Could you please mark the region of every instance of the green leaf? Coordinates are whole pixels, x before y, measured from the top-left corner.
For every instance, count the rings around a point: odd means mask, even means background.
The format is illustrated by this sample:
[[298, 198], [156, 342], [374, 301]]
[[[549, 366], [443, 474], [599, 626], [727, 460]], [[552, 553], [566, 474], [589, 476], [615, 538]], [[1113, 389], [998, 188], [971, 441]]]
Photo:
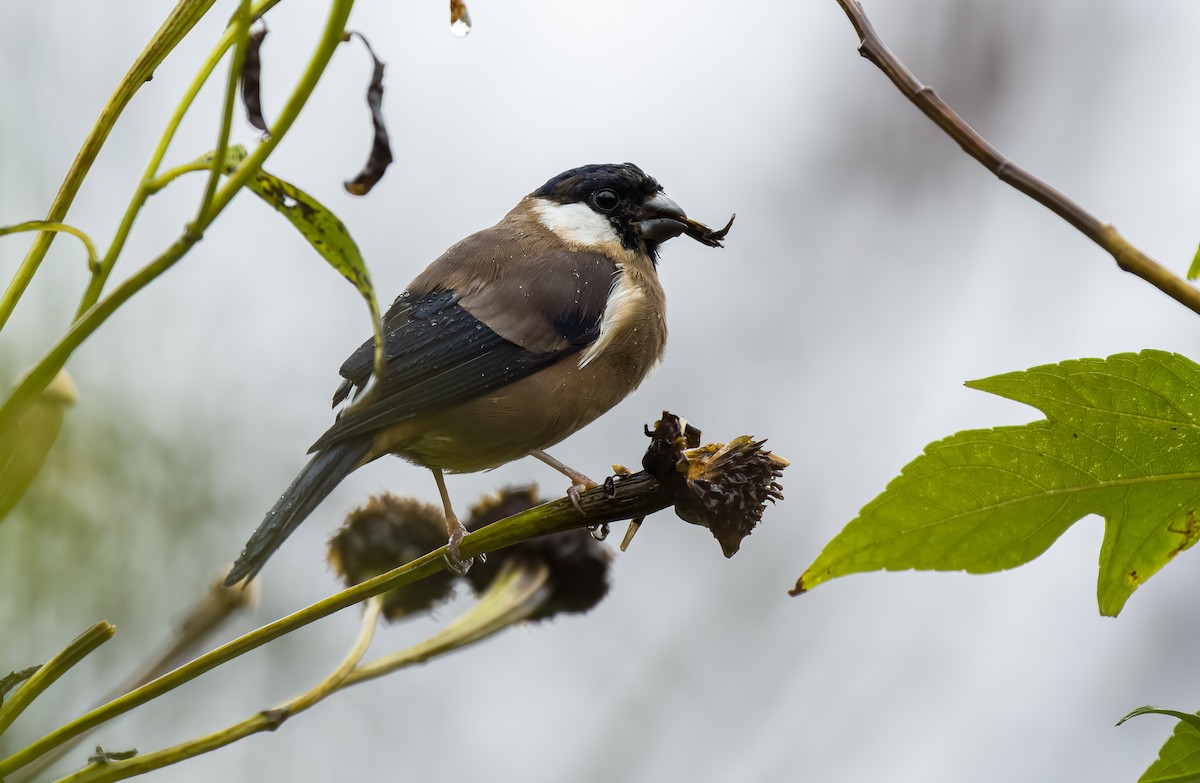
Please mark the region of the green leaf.
[[1196, 280], [1200, 275], [1200, 248], [1199, 246], [1187, 274], [1187, 280]]
[[46, 458], [59, 436], [67, 409], [77, 401], [77, 389], [66, 370], [61, 370], [31, 406], [21, 413], [13, 425], [0, 431], [0, 521], [4, 518], [25, 493], [31, 483], [41, 471]]
[[1159, 714], [1174, 717], [1189, 724], [1194, 729], [1200, 732], [1200, 713], [1187, 713], [1179, 711], [1149, 706], [1143, 706], [1132, 711], [1122, 718], [1116, 725], [1120, 725], [1130, 719], [1141, 715], [1152, 714]]
[[1139, 783], [1186, 783], [1200, 780], [1200, 714], [1193, 714], [1151, 707], [1145, 707], [1135, 710], [1121, 720], [1117, 725], [1134, 716], [1153, 713], [1179, 718], [1173, 734], [1160, 749], [1158, 758], [1139, 779]]
[[1098, 583], [1100, 613], [1115, 617], [1135, 589], [1200, 537], [1200, 425], [1200, 366], [1179, 355], [1155, 350], [1100, 359], [1076, 360], [988, 378], [966, 385], [1039, 408], [1048, 418], [1026, 425], [962, 432], [932, 444], [826, 546], [792, 591], [800, 593], [837, 576], [876, 570], [959, 570], [974, 573], [994, 572], [1027, 563], [1045, 551], [1072, 523], [1091, 513], [1106, 519]]
[[356, 287], [365, 298], [374, 298], [374, 293], [369, 272], [356, 244], [342, 222], [328, 209], [298, 187], [260, 169], [247, 183], [247, 187], [288, 219], [320, 254], [332, 266]]
[[[384, 356], [382, 326], [380, 312], [367, 266], [356, 244], [341, 220], [317, 200], [291, 183], [260, 169], [247, 181], [247, 187], [291, 222], [326, 261], [355, 286], [367, 302], [373, 325], [375, 341], [375, 378], [383, 377]], [[228, 148], [223, 165], [227, 174], [248, 157], [245, 149], [238, 144]], [[201, 158], [201, 162], [212, 162], [211, 153]]]

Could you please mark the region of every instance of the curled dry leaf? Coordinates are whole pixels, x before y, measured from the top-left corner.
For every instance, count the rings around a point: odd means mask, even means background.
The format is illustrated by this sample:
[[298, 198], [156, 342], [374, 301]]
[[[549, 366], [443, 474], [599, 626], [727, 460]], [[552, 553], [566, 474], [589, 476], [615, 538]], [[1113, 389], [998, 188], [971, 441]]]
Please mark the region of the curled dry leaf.
[[94, 754], [88, 757], [89, 764], [107, 764], [130, 759], [136, 756], [139, 752], [135, 749], [121, 751], [105, 751], [102, 746], [96, 745]]
[[347, 37], [356, 36], [364, 44], [373, 61], [373, 74], [366, 94], [368, 106], [371, 112], [373, 128], [373, 142], [367, 163], [355, 178], [344, 183], [345, 190], [350, 194], [361, 196], [367, 194], [382, 177], [393, 160], [389, 137], [382, 113], [384, 64], [376, 55], [368, 41], [360, 32], [347, 33]]
[[264, 134], [269, 134], [269, 128], [262, 113], [261, 100], [261, 46], [268, 32], [265, 22], [260, 19], [261, 27], [250, 34], [244, 58], [241, 74], [242, 99], [247, 118], [250, 124]]
[[715, 231], [711, 229], [704, 224], [691, 219], [684, 219], [685, 228], [684, 233], [699, 242], [711, 247], [723, 247], [722, 243], [729, 231], [736, 217], [734, 213], [724, 227]]

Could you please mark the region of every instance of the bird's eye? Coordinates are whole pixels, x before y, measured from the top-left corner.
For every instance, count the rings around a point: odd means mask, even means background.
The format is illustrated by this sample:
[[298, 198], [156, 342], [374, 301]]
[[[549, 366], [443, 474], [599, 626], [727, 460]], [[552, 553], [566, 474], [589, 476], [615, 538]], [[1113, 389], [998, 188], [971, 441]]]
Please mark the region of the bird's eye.
[[610, 212], [616, 208], [619, 202], [617, 195], [613, 191], [605, 189], [594, 194], [593, 198], [593, 202], [597, 208], [604, 212]]

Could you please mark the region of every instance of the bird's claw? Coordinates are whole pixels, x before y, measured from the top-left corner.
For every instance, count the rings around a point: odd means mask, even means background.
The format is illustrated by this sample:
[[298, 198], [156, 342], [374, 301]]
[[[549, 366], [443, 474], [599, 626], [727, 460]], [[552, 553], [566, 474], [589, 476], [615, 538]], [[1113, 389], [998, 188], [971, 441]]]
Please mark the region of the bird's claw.
[[580, 503], [580, 492], [579, 485], [572, 484], [567, 490], [567, 495], [575, 509], [582, 515], [584, 512]]
[[570, 486], [566, 492], [567, 496], [576, 510], [582, 515], [586, 513], [582, 508], [580, 502], [580, 492], [587, 491], [595, 488], [601, 485], [582, 476], [582, 480], [577, 481]]
[[475, 561], [473, 557], [465, 560], [461, 559], [460, 547], [465, 533], [459, 529], [451, 532], [444, 557], [448, 570], [459, 576], [465, 576]]

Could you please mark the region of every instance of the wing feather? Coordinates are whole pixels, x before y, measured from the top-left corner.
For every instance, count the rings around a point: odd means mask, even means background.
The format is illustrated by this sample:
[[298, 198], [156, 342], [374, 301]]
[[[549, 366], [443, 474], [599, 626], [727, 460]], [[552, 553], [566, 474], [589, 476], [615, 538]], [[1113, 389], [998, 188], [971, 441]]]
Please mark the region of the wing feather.
[[[310, 452], [433, 411], [472, 399], [527, 376], [596, 340], [617, 266], [601, 253], [568, 252], [565, 248], [533, 245], [538, 253], [528, 253], [529, 242], [499, 242], [494, 228], [462, 241], [437, 260], [397, 298], [384, 317], [387, 374], [368, 403], [343, 410], [336, 423], [314, 444]], [[368, 385], [373, 371], [373, 341], [367, 340], [341, 365], [344, 381], [333, 397], [335, 405]]]

